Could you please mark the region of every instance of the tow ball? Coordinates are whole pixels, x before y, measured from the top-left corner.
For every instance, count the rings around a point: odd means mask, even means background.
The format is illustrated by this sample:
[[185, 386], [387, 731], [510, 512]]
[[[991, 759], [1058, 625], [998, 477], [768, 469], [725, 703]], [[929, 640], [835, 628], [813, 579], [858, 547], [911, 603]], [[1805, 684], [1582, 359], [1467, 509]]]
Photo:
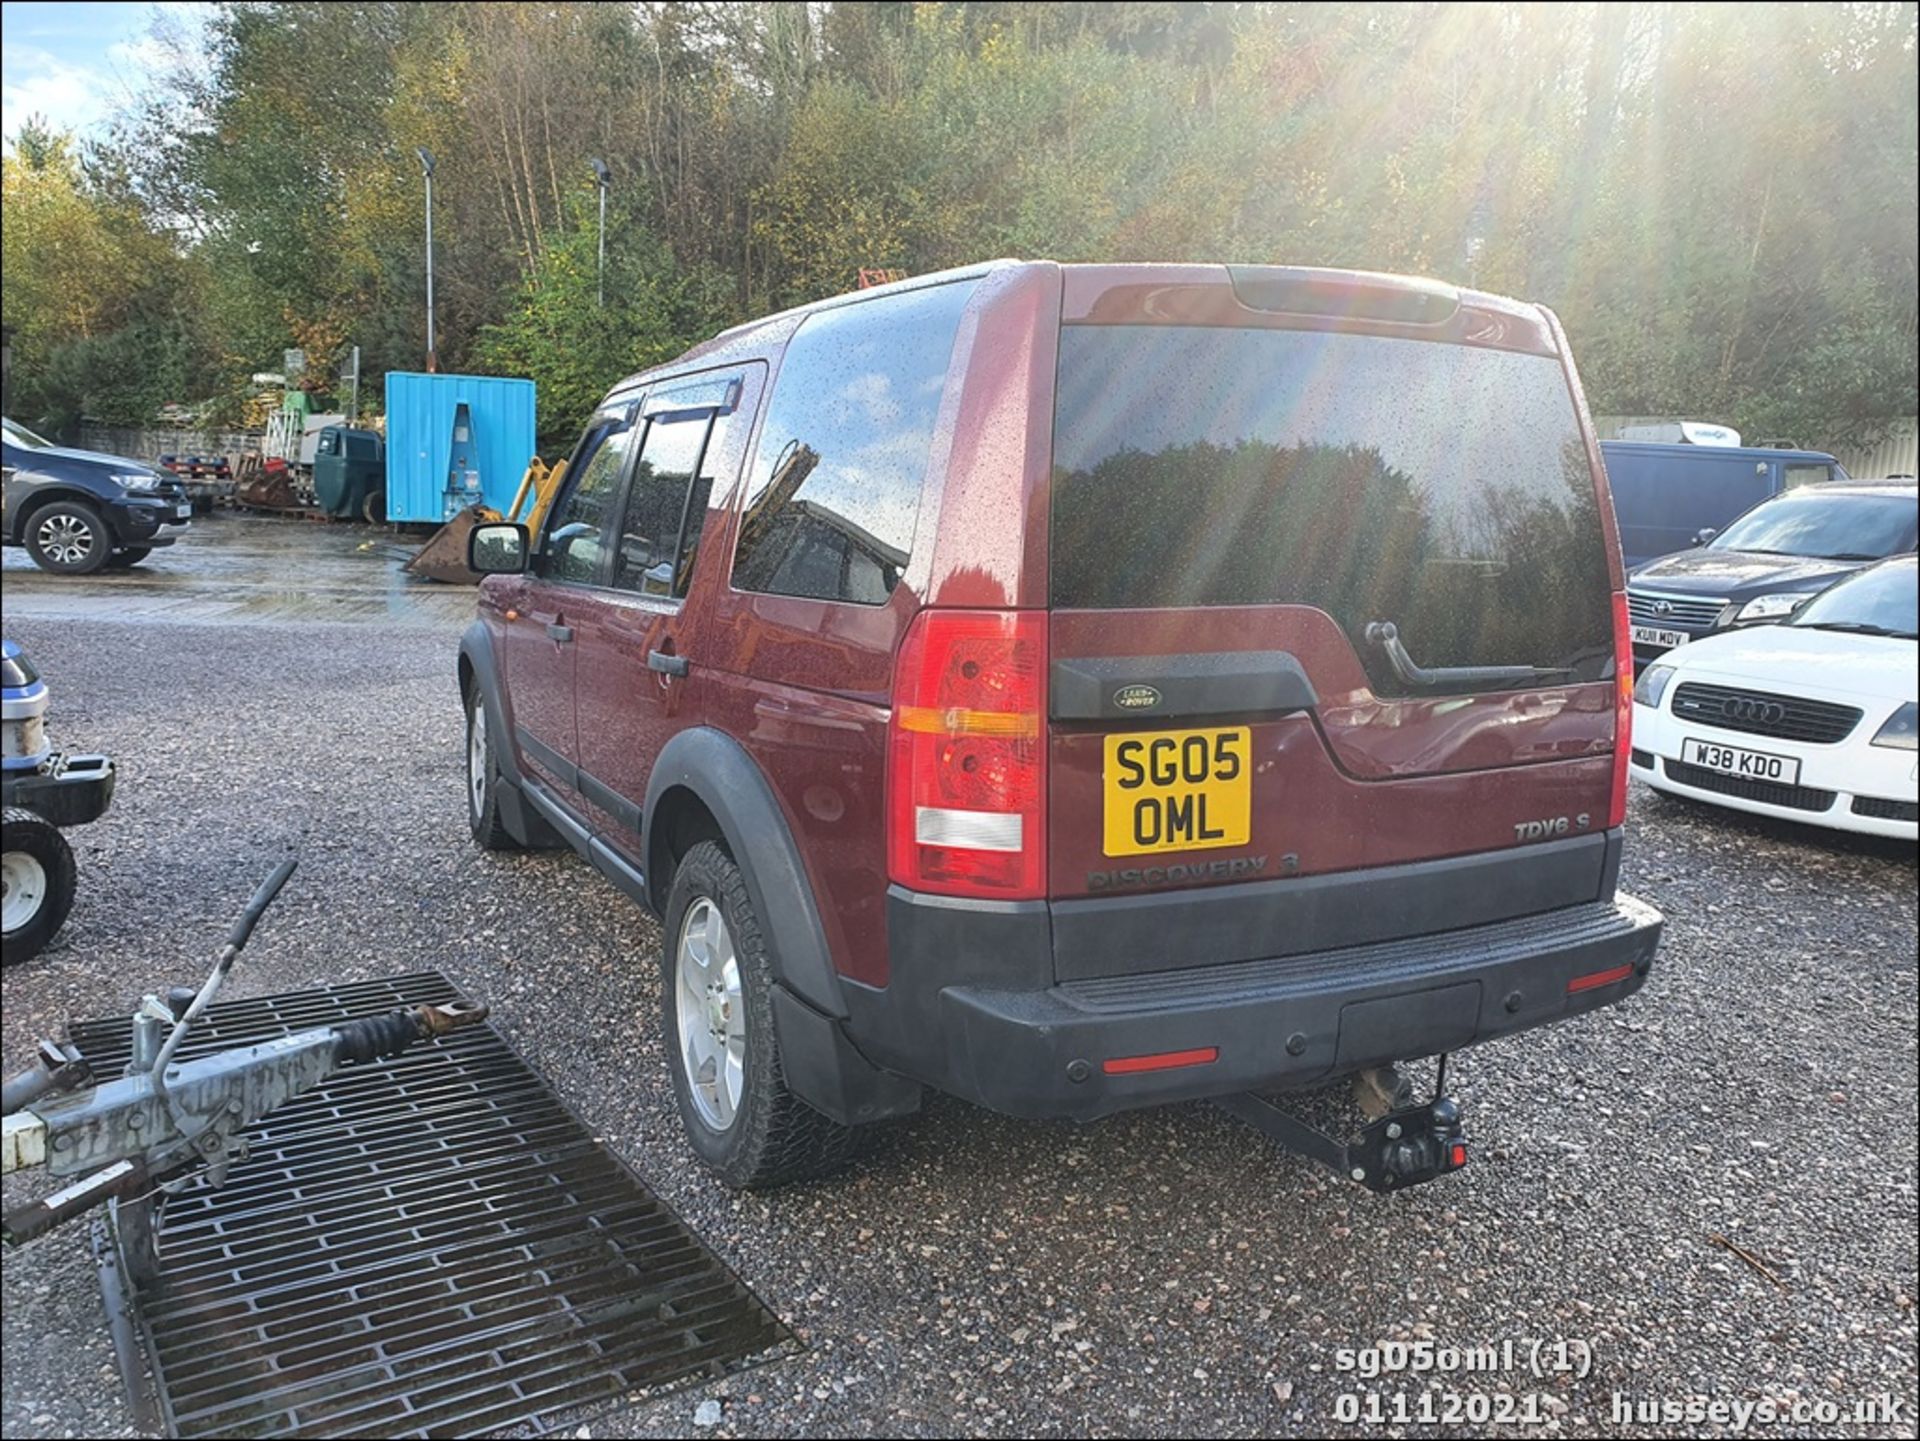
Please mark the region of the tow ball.
[[1215, 1103], [1287, 1149], [1322, 1163], [1354, 1182], [1380, 1193], [1399, 1191], [1463, 1168], [1468, 1162], [1468, 1147], [1463, 1135], [1459, 1103], [1441, 1093], [1446, 1061], [1442, 1056], [1435, 1097], [1426, 1103], [1398, 1107], [1374, 1120], [1344, 1142], [1300, 1119], [1266, 1096], [1246, 1093], [1220, 1098]]

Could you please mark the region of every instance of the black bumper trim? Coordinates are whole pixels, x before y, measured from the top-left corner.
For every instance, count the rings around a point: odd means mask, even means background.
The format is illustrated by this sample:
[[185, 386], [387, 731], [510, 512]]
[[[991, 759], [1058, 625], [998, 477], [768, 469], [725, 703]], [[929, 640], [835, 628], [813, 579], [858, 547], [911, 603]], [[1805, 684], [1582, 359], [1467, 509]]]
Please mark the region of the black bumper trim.
[[1620, 833], [1594, 831], [1558, 840], [1399, 865], [1180, 890], [1097, 896], [1052, 902], [1054, 973], [1061, 982], [1334, 950], [1408, 935], [1423, 937], [1609, 899], [1617, 875]]
[[[992, 963], [960, 935], [946, 954], [918, 946], [904, 955], [898, 941], [953, 932], [914, 912], [916, 899], [895, 891], [892, 902], [894, 985], [882, 990], [848, 983], [850, 1037], [875, 1061], [977, 1104], [1015, 1116], [1088, 1119], [1139, 1106], [1304, 1085], [1357, 1069], [1457, 1049], [1613, 1003], [1637, 990], [1647, 975], [1664, 923], [1658, 911], [1628, 896], [1463, 930], [1310, 954], [1150, 974], [1010, 987], [1014, 946]], [[1110, 1059], [1217, 1048], [1214, 1062], [1176, 1069], [1107, 1075], [1102, 1064]], [[1002, 943], [1014, 941], [1019, 915], [1007, 907], [982, 918]], [[1621, 979], [1570, 993], [1569, 982], [1622, 967]], [[976, 956], [978, 970], [946, 961], [948, 956]]]
[[1465, 969], [1477, 969], [1583, 947], [1604, 947], [1631, 938], [1654, 912], [1637, 900], [1624, 898], [1613, 904], [1595, 904], [1437, 936], [1421, 936], [1303, 956], [1292, 956], [1177, 972], [1066, 982], [1054, 989], [1071, 1007], [1088, 1012], [1185, 1010], [1316, 994], [1351, 978], [1363, 977], [1369, 990], [1409, 988], [1424, 989]]

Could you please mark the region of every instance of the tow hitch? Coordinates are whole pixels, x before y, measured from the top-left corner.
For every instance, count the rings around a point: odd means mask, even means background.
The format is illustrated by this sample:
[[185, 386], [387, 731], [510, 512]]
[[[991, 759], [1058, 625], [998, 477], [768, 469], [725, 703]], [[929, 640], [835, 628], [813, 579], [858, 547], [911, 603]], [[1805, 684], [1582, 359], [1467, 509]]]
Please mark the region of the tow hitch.
[[1217, 1099], [1216, 1104], [1287, 1149], [1317, 1161], [1375, 1192], [1399, 1191], [1463, 1168], [1469, 1159], [1458, 1103], [1442, 1094], [1446, 1061], [1442, 1056], [1433, 1099], [1423, 1104], [1403, 1105], [1378, 1117], [1348, 1140], [1341, 1141], [1287, 1111], [1271, 1099], [1251, 1092]]

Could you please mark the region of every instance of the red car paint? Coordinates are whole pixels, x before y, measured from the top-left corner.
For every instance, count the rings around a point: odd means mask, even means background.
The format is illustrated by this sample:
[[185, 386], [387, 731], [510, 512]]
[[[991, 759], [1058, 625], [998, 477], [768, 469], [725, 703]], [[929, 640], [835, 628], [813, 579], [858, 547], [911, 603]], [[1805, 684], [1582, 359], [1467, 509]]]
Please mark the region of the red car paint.
[[[887, 772], [895, 655], [913, 617], [925, 607], [1047, 609], [1054, 397], [1062, 324], [1218, 326], [1407, 337], [1560, 358], [1578, 415], [1615, 592], [1623, 583], [1603, 470], [1563, 334], [1543, 310], [1468, 292], [1444, 326], [1248, 309], [1221, 266], [1062, 266], [1041, 262], [997, 264], [978, 282], [955, 343], [909, 561], [885, 604], [864, 605], [734, 590], [729, 571], [765, 387], [777, 387], [783, 354], [805, 311], [747, 325], [619, 388], [634, 395], [669, 378], [740, 371], [749, 391], [718, 467], [691, 589], [681, 603], [606, 596], [525, 577], [487, 579], [480, 606], [504, 662], [514, 722], [549, 730], [562, 753], [633, 807], [643, 803], [652, 757], [678, 728], [710, 725], [739, 742], [769, 781], [800, 852], [836, 969], [873, 987], [887, 984]], [[1604, 828], [1616, 766], [1617, 682], [1606, 680], [1437, 698], [1377, 696], [1351, 640], [1326, 612], [1301, 604], [1116, 612], [1053, 610], [1047, 622], [1053, 658], [1285, 650], [1298, 657], [1321, 697], [1318, 712], [1253, 719], [1254, 819], [1250, 846], [1193, 858], [1269, 857], [1265, 875], [1330, 873], [1513, 847], [1522, 822], [1562, 816]], [[1089, 893], [1091, 875], [1121, 864], [1101, 852], [1101, 741], [1109, 725], [1055, 721], [1046, 725], [1046, 894], [1065, 899]], [[616, 846], [638, 851], [637, 833], [593, 797], [565, 791]], [[683, 679], [647, 669], [647, 654], [664, 649], [694, 662]], [[520, 749], [519, 763], [552, 784], [559, 778], [538, 754]], [[1328, 272], [1327, 293], [1337, 301], [1354, 279]], [[571, 628], [575, 644], [555, 644], [547, 627]]]

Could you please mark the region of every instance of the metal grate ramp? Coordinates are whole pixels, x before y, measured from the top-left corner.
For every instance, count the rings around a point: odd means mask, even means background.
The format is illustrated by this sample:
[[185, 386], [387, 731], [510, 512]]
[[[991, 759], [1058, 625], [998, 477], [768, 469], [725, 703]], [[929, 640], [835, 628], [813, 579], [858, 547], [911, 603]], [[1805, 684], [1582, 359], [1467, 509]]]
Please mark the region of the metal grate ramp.
[[[415, 1048], [396, 1059], [346, 1070], [249, 1130], [251, 1153], [219, 1191], [196, 1184], [166, 1203], [158, 1236], [162, 1283], [136, 1298], [138, 1324], [168, 1430], [177, 1436], [458, 1436], [510, 1428], [538, 1431], [637, 1389], [734, 1370], [792, 1336], [715, 1254], [592, 1135], [492, 1028], [481, 1026]], [[182, 1049], [181, 1058], [402, 1006], [453, 1000], [455, 989], [436, 972], [213, 1005]], [[69, 1033], [99, 1074], [115, 1074], [127, 1059], [131, 1024], [126, 1019], [78, 1023]]]

